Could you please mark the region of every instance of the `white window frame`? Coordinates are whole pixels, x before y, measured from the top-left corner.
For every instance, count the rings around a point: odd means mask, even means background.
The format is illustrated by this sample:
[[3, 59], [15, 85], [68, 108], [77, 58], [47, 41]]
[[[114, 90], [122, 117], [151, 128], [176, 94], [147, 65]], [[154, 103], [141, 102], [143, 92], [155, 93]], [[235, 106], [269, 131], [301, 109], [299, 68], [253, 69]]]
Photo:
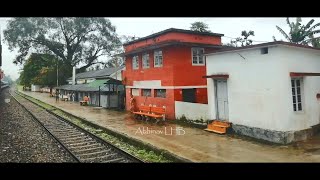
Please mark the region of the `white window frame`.
[[[158, 50], [154, 51], [154, 67], [163, 67], [163, 55], [162, 50]], [[160, 58], [161, 56], [161, 60], [160, 62]], [[161, 61], [161, 65], [160, 63]]]
[[131, 88], [131, 95], [134, 96], [140, 96], [140, 90], [137, 88]]
[[[304, 111], [304, 97], [303, 82], [303, 78], [301, 77], [299, 78], [291, 78], [291, 84], [290, 82], [291, 88], [291, 96], [292, 110], [297, 113], [305, 112]], [[298, 105], [301, 104], [301, 110], [298, 109]], [[299, 87], [297, 85], [297, 81], [299, 81], [300, 85]], [[298, 100], [298, 95], [300, 95], [300, 103]], [[300, 89], [300, 94], [298, 94], [298, 88], [301, 88]], [[292, 81], [294, 81], [294, 85], [293, 86]], [[295, 100], [295, 104], [294, 102], [293, 100]], [[296, 110], [294, 109], [295, 107], [296, 109]]]
[[145, 53], [144, 55], [143, 53], [142, 60], [142, 65], [143, 69], [150, 68], [150, 60], [149, 53]]
[[[205, 66], [205, 59], [204, 52], [204, 48], [203, 48], [193, 47], [195, 48], [191, 48], [191, 57], [192, 65], [195, 66]], [[201, 55], [200, 57], [199, 53], [200, 55], [199, 51], [202, 50], [203, 54], [202, 52], [203, 63], [199, 63]], [[196, 59], [197, 57], [197, 63], [194, 63], [193, 59], [195, 55]], [[198, 52], [196, 53], [198, 54], [194, 54], [194, 51]]]
[[135, 56], [133, 56], [132, 59], [132, 69], [139, 69], [139, 56], [137, 55]]

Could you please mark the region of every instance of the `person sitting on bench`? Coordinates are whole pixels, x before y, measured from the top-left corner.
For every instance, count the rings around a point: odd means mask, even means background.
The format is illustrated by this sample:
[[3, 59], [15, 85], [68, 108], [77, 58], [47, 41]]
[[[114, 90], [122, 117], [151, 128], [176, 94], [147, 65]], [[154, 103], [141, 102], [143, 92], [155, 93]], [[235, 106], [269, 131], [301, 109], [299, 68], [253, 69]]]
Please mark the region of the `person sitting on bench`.
[[88, 105], [88, 103], [90, 99], [88, 96], [84, 96], [83, 99], [83, 101], [80, 101], [80, 105]]

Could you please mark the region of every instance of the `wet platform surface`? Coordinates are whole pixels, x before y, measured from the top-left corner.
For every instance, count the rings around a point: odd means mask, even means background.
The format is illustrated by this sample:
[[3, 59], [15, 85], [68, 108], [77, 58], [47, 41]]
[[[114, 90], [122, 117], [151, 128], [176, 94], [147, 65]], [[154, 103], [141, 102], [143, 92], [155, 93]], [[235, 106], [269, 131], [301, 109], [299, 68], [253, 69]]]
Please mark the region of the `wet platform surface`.
[[196, 128], [186, 127], [169, 123], [162, 125], [156, 125], [151, 122], [145, 122], [140, 120], [136, 120], [131, 117], [130, 113], [91, 107], [89, 106], [80, 106], [78, 102], [70, 102], [60, 101], [56, 102], [55, 98], [49, 97], [48, 93], [41, 93], [26, 91], [21, 92], [57, 107], [77, 116], [84, 118], [91, 122], [115, 131], [126, 134], [131, 137], [144, 141], [162, 149], [165, 149], [179, 156], [195, 162], [320, 162], [320, 134], [309, 140], [289, 145], [272, 145], [254, 141], [243, 138], [215, 134]]

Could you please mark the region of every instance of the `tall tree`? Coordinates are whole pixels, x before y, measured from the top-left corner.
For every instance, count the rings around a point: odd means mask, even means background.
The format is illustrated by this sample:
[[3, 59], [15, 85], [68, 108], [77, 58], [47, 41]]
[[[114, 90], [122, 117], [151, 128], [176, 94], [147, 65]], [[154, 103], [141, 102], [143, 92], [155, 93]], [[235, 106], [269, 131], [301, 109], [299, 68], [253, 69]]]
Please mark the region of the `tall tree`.
[[[310, 20], [306, 25], [302, 25], [301, 22], [302, 22], [301, 18], [297, 17], [295, 22], [290, 22], [288, 17], [286, 20], [286, 21], [290, 28], [289, 34], [286, 33], [283, 29], [278, 26], [276, 26], [276, 27], [280, 33], [284, 36], [286, 40], [293, 43], [307, 45], [313, 42], [313, 43], [317, 42], [314, 40], [319, 38], [315, 38], [314, 35], [320, 33], [320, 30], [316, 30], [315, 28], [319, 26], [320, 26], [320, 23], [315, 23], [317, 24], [311, 25], [313, 24], [315, 20], [313, 19]], [[276, 40], [274, 37], [272, 38], [275, 40]]]
[[61, 61], [57, 61], [57, 60], [53, 55], [43, 54], [38, 54], [34, 53], [30, 55], [30, 56], [26, 61], [23, 67], [22, 71], [20, 75], [20, 84], [26, 86], [30, 86], [31, 84], [44, 85], [51, 87], [57, 86], [56, 85], [57, 76], [56, 72], [58, 67], [59, 75], [59, 84], [63, 84], [66, 82], [66, 78], [70, 77], [70, 70], [69, 72], [67, 66], [63, 65]]
[[[111, 57], [103, 66], [105, 68], [110, 68], [123, 66], [125, 62], [124, 59], [125, 58], [120, 56], [122, 55], [118, 55], [125, 52], [123, 47], [115, 50], [115, 54], [117, 55]], [[139, 39], [139, 37], [133, 36], [122, 35], [120, 38], [121, 42], [124, 44], [129, 42], [132, 41]]]
[[194, 31], [205, 32], [212, 32], [207, 28], [209, 28], [207, 24], [206, 23], [197, 21], [197, 22], [192, 23], [190, 29], [190, 30]]
[[85, 71], [85, 69], [93, 65], [102, 63], [99, 57], [106, 56], [111, 56], [114, 52], [114, 50], [121, 47], [121, 43], [116, 33], [116, 29], [108, 19], [99, 17], [89, 18], [78, 18], [74, 17], [70, 18], [40, 18], [14, 18], [8, 21], [7, 29], [4, 32], [4, 36], [10, 50], [17, 48], [19, 53], [14, 62], [16, 64], [24, 62], [29, 51], [39, 53], [52, 54], [65, 64], [69, 64], [69, 67], [80, 65], [80, 71]]

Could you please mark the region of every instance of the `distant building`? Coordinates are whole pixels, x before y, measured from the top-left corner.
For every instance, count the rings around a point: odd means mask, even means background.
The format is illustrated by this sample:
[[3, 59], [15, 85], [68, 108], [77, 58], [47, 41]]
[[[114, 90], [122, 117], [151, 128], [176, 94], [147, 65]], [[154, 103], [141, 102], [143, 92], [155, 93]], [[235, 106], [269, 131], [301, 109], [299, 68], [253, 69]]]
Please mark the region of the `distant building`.
[[31, 91], [34, 92], [40, 92], [41, 86], [41, 85], [32, 84], [31, 87]]
[[84, 72], [85, 73], [80, 73], [75, 75], [76, 83], [78, 84], [72, 85], [72, 76], [67, 80], [69, 84], [60, 86], [56, 89], [59, 89], [61, 95], [67, 96], [68, 95], [70, 96], [70, 100], [75, 101], [82, 101], [84, 96], [88, 96], [90, 100], [89, 105], [95, 106], [99, 106], [107, 108], [118, 108], [123, 109], [125, 105], [124, 102], [124, 87], [121, 80], [121, 72], [124, 68], [123, 66], [116, 68], [106, 68], [101, 70]]
[[229, 50], [223, 50], [207, 54], [207, 76], [208, 92], [209, 118], [232, 123], [232, 129], [237, 133], [256, 138], [283, 144], [305, 139], [320, 131], [320, 49], [316, 48], [279, 41], [242, 47]]
[[[125, 69], [124, 65], [120, 67], [116, 68], [107, 68], [99, 70], [93, 71], [89, 71], [81, 73], [75, 74], [76, 84], [83, 84], [92, 82], [97, 78], [105, 78], [109, 77], [117, 80], [122, 80], [122, 75], [121, 71]], [[71, 77], [67, 79], [68, 84], [72, 84], [72, 77]]]

